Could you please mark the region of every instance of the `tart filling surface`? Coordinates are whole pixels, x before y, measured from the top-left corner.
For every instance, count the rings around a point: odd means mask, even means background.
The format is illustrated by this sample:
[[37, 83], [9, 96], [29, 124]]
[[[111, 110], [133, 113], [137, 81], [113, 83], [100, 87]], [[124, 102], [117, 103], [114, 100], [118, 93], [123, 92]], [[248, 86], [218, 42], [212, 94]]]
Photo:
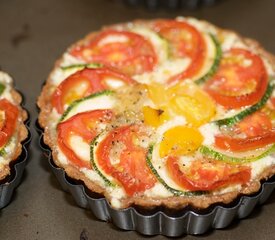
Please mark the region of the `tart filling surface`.
[[140, 21], [110, 26], [98, 32], [90, 34], [67, 50], [56, 64], [45, 85], [38, 101], [40, 109], [39, 123], [45, 129], [44, 140], [52, 148], [54, 162], [66, 171], [69, 176], [81, 180], [93, 191], [104, 194], [114, 208], [124, 208], [133, 204], [149, 207], [164, 205], [170, 208], [182, 208], [188, 204], [203, 209], [216, 202], [228, 203], [241, 194], [250, 194], [256, 192], [261, 186], [260, 181], [275, 175], [275, 127], [274, 58], [253, 41], [241, 37], [233, 32], [222, 30], [208, 23], [191, 18], [178, 18], [173, 20]]

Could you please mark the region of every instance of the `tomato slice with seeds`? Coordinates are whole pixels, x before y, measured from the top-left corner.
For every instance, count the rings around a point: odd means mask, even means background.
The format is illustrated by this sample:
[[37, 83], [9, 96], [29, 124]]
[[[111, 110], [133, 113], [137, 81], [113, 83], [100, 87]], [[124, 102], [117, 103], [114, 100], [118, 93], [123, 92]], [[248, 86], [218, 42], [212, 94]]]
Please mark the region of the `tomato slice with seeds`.
[[13, 134], [16, 128], [19, 111], [17, 107], [7, 100], [5, 99], [1, 99], [0, 102], [0, 111], [2, 112], [0, 122], [0, 148], [4, 147], [5, 145], [9, 140]]
[[251, 168], [246, 166], [241, 166], [231, 165], [213, 160], [201, 159], [197, 159], [192, 162], [190, 166], [181, 166], [177, 157], [170, 156], [167, 160], [166, 165], [169, 174], [172, 179], [180, 186], [186, 189], [193, 191], [204, 191], [215, 190], [219, 188], [234, 184], [243, 184], [247, 183], [250, 179], [251, 175]]
[[171, 54], [172, 58], [181, 58], [186, 57], [190, 58], [191, 62], [187, 69], [181, 73], [177, 75], [172, 77], [169, 81], [170, 82], [181, 80], [195, 76], [203, 66], [206, 55], [206, 51], [207, 47], [204, 39], [201, 33], [193, 26], [186, 22], [173, 20], [161, 20], [156, 22], [154, 26], [154, 30], [156, 31], [170, 43]]
[[250, 105], [254, 104], [260, 100], [264, 94], [267, 87], [268, 82], [268, 78], [266, 70], [262, 59], [258, 56], [247, 50], [238, 48], [233, 48], [223, 55], [224, 57], [221, 63], [218, 71], [213, 78], [208, 81], [205, 86], [205, 90], [210, 94], [217, 103], [227, 108], [239, 108]]
[[258, 136], [242, 139], [237, 139], [226, 136], [219, 136], [221, 135], [215, 137], [215, 144], [218, 148], [226, 150], [230, 150], [234, 152], [239, 152], [257, 149], [258, 148], [264, 147], [269, 144], [271, 144], [275, 142], [275, 129], [274, 127], [271, 131], [260, 136]]
[[81, 113], [75, 115], [66, 121], [59, 123], [57, 127], [58, 145], [62, 151], [71, 162], [80, 168], [84, 167], [87, 168], [91, 168], [90, 163], [90, 158], [85, 158], [81, 153], [82, 151], [80, 150], [77, 152], [73, 150], [73, 145], [72, 138], [77, 136], [78, 143], [84, 145], [89, 153], [89, 145], [92, 140], [99, 134], [102, 129], [102, 124], [107, 124], [111, 119], [113, 115], [112, 110], [95, 110]]
[[272, 130], [272, 123], [270, 118], [263, 112], [257, 112], [253, 114], [248, 116], [242, 121], [236, 125], [235, 130], [235, 132], [241, 134], [245, 134], [247, 138], [248, 137], [253, 137], [265, 134]]
[[230, 150], [234, 152], [240, 152], [245, 151], [252, 150], [263, 147], [269, 144], [275, 143], [275, 128], [273, 127], [271, 119], [263, 112], [257, 112], [242, 120], [242, 121], [235, 126], [233, 136], [226, 135], [219, 135], [215, 136], [215, 145], [219, 148], [225, 150]]
[[142, 131], [138, 125], [129, 125], [120, 127], [110, 132], [105, 139], [100, 142], [96, 152], [98, 163], [105, 172], [115, 178], [124, 188], [127, 194], [131, 196], [144, 191], [153, 187], [156, 182], [155, 178], [146, 164], [146, 156], [147, 150], [142, 147], [138, 143], [145, 137], [146, 139], [146, 134]]
[[141, 73], [152, 71], [157, 62], [157, 56], [153, 47], [151, 43], [142, 36], [138, 34], [126, 31], [107, 30], [102, 32], [95, 36], [93, 36], [85, 42], [79, 45], [77, 45], [69, 52], [74, 56], [83, 60], [87, 62], [95, 62], [104, 64], [104, 65], [113, 67], [118, 69], [122, 72], [130, 75], [143, 74]]
[[134, 84], [135, 81], [123, 74], [107, 68], [102, 68], [94, 69], [86, 68], [71, 75], [67, 78], [59, 85], [55, 91], [52, 96], [51, 102], [54, 108], [56, 108], [57, 112], [61, 114], [65, 111], [65, 106], [71, 103], [76, 100], [94, 93], [108, 89], [114, 90], [127, 84]]

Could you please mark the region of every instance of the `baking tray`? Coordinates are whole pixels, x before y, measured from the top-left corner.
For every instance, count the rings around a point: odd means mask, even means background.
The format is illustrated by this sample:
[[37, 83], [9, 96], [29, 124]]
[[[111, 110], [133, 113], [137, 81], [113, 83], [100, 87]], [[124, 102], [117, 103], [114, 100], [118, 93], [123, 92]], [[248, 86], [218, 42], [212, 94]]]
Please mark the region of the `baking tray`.
[[[31, 133], [29, 128], [30, 120], [30, 116], [29, 112], [25, 109], [23, 108], [27, 113], [27, 118], [24, 122], [28, 132], [28, 135], [26, 139], [21, 143], [22, 145], [22, 151], [19, 157], [15, 160], [10, 163], [11, 174], [1, 181], [0, 188], [0, 209], [1, 209], [7, 206], [11, 201], [14, 192], [16, 188], [20, 183], [23, 175], [24, 169], [27, 163], [28, 155], [28, 148], [31, 141]], [[17, 90], [15, 91], [19, 92], [22, 98], [22, 102], [21, 105], [24, 104], [24, 97], [22, 93]]]
[[112, 208], [108, 201], [102, 196], [90, 192], [83, 184], [68, 177], [63, 169], [56, 166], [53, 162], [50, 149], [43, 141], [43, 131], [37, 120], [36, 129], [40, 136], [39, 141], [41, 149], [45, 152], [52, 170], [64, 190], [72, 195], [76, 203], [80, 207], [91, 210], [95, 217], [102, 221], [111, 222], [120, 229], [125, 230], [133, 230], [145, 235], [156, 235], [160, 234], [170, 237], [178, 237], [187, 234], [196, 235], [203, 234], [212, 229], [223, 229], [230, 225], [234, 219], [242, 219], [247, 217], [257, 205], [262, 204], [267, 200], [275, 188], [275, 177], [263, 182], [260, 190], [255, 194], [247, 196], [242, 196], [238, 198], [231, 204], [216, 204], [205, 210], [186, 209], [176, 213], [172, 213], [163, 209], [158, 209], [147, 211], [141, 210], [137, 207], [130, 207], [125, 209], [119, 210]]

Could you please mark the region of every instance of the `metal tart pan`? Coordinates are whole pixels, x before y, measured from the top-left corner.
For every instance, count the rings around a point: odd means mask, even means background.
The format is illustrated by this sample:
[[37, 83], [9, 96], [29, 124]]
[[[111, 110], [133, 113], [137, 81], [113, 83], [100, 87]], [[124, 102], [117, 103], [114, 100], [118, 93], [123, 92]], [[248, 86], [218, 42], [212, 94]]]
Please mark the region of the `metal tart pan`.
[[[20, 183], [23, 175], [24, 169], [27, 163], [28, 155], [28, 150], [29, 144], [31, 140], [31, 134], [29, 129], [30, 119], [29, 114], [27, 111], [28, 116], [27, 120], [24, 122], [28, 132], [28, 135], [26, 139], [21, 143], [22, 145], [22, 151], [19, 157], [15, 160], [10, 163], [11, 174], [1, 181], [0, 188], [0, 209], [1, 209], [7, 206], [11, 201], [14, 192], [17, 187]], [[21, 96], [24, 96], [21, 94], [20, 92]]]
[[231, 204], [217, 204], [205, 210], [201, 211], [194, 209], [189, 209], [175, 213], [170, 214], [164, 210], [147, 211], [146, 209], [141, 211], [136, 207], [131, 207], [120, 210], [112, 208], [109, 203], [104, 197], [93, 194], [81, 183], [69, 178], [63, 169], [56, 166], [53, 162], [50, 149], [43, 141], [43, 131], [37, 121], [36, 128], [40, 136], [40, 146], [47, 156], [51, 168], [62, 187], [64, 191], [71, 193], [77, 205], [80, 207], [88, 209], [100, 220], [113, 223], [114, 225], [123, 230], [133, 230], [145, 235], [156, 235], [160, 234], [170, 237], [177, 237], [188, 234], [195, 235], [203, 234], [212, 229], [223, 229], [230, 225], [234, 219], [242, 219], [247, 217], [257, 205], [262, 204], [267, 200], [275, 188], [275, 177], [267, 181], [263, 182], [261, 189], [255, 194], [247, 196], [241, 196]]
[[216, 3], [221, 0], [124, 0], [124, 2], [128, 5], [133, 6], [144, 5], [149, 9], [157, 9], [155, 8], [163, 7], [169, 9], [177, 9], [182, 8], [191, 9], [195, 9], [202, 6], [208, 6], [212, 5]]

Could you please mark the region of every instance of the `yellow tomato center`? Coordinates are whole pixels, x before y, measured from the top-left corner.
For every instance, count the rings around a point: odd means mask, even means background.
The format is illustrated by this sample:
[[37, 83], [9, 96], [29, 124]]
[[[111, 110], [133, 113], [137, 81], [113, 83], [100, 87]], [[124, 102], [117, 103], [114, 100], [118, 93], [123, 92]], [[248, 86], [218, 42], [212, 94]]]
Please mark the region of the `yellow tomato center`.
[[160, 84], [154, 84], [147, 86], [148, 94], [149, 97], [155, 105], [155, 109], [148, 106], [143, 108], [144, 120], [145, 123], [153, 127], [158, 127], [167, 121], [171, 120], [176, 116], [183, 116], [186, 120], [186, 125], [182, 125], [171, 128], [164, 133], [163, 138], [160, 144], [159, 153], [161, 158], [168, 156], [168, 155], [177, 156], [190, 154], [196, 151], [201, 145], [203, 141], [203, 135], [199, 132], [198, 127], [210, 121], [216, 115], [216, 106], [214, 102], [207, 93], [202, 90], [202, 89], [192, 82], [187, 81], [175, 85], [171, 87], [166, 87]]
[[[202, 90], [192, 82], [184, 82], [171, 87], [166, 88], [159, 84], [155, 84], [148, 86], [148, 93], [149, 97], [157, 107], [158, 110], [151, 110], [145, 109], [144, 114], [145, 122], [152, 126], [156, 127], [168, 120], [172, 118], [176, 115], [180, 115], [185, 117], [189, 125], [197, 127], [208, 122], [216, 114], [216, 109], [214, 101]], [[162, 109], [162, 114], [159, 114], [159, 109]]]
[[164, 133], [163, 139], [160, 145], [159, 153], [162, 158], [169, 155], [177, 156], [189, 154], [195, 152], [203, 142], [203, 137], [199, 131], [195, 128], [184, 126], [177, 126], [175, 127], [170, 129]]

